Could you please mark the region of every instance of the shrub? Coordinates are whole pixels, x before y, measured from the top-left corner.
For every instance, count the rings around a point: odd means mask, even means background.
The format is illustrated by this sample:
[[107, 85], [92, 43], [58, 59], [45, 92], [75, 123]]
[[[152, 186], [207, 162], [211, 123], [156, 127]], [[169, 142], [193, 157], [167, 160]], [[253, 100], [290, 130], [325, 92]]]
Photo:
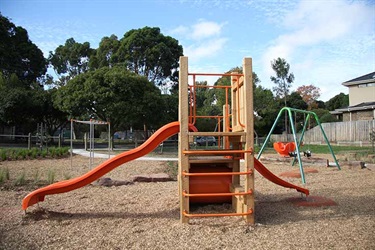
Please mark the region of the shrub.
[[0, 169], [0, 184], [4, 182], [5, 180], [5, 173], [3, 169]]
[[67, 173], [64, 173], [63, 175], [65, 180], [67, 180], [71, 179], [71, 174]]
[[9, 180], [10, 178], [9, 169], [7, 168], [3, 169], [0, 169], [0, 183], [2, 183], [6, 180]]
[[14, 185], [16, 186], [20, 186], [25, 184], [26, 182], [26, 174], [24, 170], [17, 178], [15, 181]]
[[44, 158], [46, 158], [48, 152], [46, 150], [42, 150], [41, 152], [41, 156]]
[[0, 158], [3, 162], [4, 161], [7, 159], [7, 151], [4, 149], [0, 149]]
[[54, 183], [55, 179], [55, 171], [51, 169], [48, 170], [47, 180], [48, 184], [50, 184]]
[[28, 150], [26, 149], [22, 149], [18, 151], [17, 155], [19, 159], [26, 159]]
[[39, 183], [40, 179], [40, 175], [39, 170], [36, 170], [33, 175], [34, 182], [35, 184]]
[[63, 147], [59, 148], [53, 147], [49, 147], [51, 148], [41, 150], [40, 148], [24, 149], [0, 149], [0, 161], [10, 160], [25, 159], [35, 159], [39, 157], [44, 157], [42, 158], [50, 157], [54, 158], [58, 157], [67, 156], [69, 155], [69, 147]]

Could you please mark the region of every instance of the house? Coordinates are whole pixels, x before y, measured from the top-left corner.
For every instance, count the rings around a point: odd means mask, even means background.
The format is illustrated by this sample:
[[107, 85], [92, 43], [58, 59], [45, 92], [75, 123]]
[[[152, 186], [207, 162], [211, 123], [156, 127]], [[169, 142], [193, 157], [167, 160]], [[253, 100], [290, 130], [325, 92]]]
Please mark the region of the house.
[[340, 108], [330, 112], [332, 114], [342, 118], [343, 122], [344, 121], [375, 120], [375, 72], [373, 72], [348, 81], [341, 84], [349, 88], [349, 106], [344, 108]]

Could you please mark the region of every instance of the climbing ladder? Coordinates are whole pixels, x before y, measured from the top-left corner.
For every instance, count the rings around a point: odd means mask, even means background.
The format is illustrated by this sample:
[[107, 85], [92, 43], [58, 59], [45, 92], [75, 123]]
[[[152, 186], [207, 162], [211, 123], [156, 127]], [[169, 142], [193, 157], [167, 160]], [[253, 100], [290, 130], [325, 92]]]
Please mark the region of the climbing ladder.
[[[188, 73], [188, 57], [180, 57], [179, 94], [179, 120], [180, 124], [179, 143], [179, 176], [180, 214], [181, 222], [186, 223], [192, 218], [203, 217], [238, 216], [242, 216], [247, 223], [254, 224], [254, 159], [253, 150], [254, 146], [253, 109], [252, 58], [243, 58], [243, 74], [234, 73], [222, 74]], [[199, 117], [196, 115], [195, 92], [200, 86], [196, 85], [195, 76], [231, 76], [231, 86], [210, 86], [224, 89], [226, 100], [223, 110], [222, 120], [224, 125], [222, 131], [208, 132], [189, 132], [189, 124], [194, 124]], [[223, 202], [232, 202], [233, 213], [208, 213], [200, 214], [190, 212], [190, 203], [221, 203]], [[191, 147], [189, 141], [196, 136], [212, 136], [223, 139], [223, 145], [213, 149], [203, 150]], [[243, 158], [244, 162], [244, 171], [240, 171], [240, 162]], [[193, 82], [189, 85], [189, 77], [193, 77]], [[231, 105], [227, 102], [231, 94]]]

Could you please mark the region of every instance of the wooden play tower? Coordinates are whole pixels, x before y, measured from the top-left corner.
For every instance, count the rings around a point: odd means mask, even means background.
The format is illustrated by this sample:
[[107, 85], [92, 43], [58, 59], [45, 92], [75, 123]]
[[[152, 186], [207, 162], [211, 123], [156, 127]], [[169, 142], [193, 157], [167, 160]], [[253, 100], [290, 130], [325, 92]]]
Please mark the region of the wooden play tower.
[[[238, 216], [242, 217], [250, 224], [254, 224], [254, 159], [253, 150], [254, 146], [253, 119], [253, 95], [252, 72], [252, 58], [243, 58], [243, 74], [236, 73], [222, 74], [192, 73], [188, 72], [188, 57], [180, 57], [179, 90], [179, 120], [180, 124], [179, 143], [179, 174], [180, 218], [183, 223], [188, 223], [190, 218], [203, 217]], [[196, 113], [195, 97], [196, 89], [201, 87], [220, 88], [225, 92], [226, 100], [221, 118], [224, 126], [216, 132], [189, 132], [189, 125], [194, 125], [196, 120], [200, 118]], [[232, 202], [233, 213], [211, 213], [197, 214], [190, 211], [190, 203], [221, 203], [224, 202]], [[231, 78], [231, 86], [202, 86], [196, 85], [195, 76], [226, 76]], [[201, 150], [191, 146], [192, 139], [198, 136], [213, 136], [223, 142], [219, 146]], [[243, 170], [240, 169], [240, 160], [244, 161]]]

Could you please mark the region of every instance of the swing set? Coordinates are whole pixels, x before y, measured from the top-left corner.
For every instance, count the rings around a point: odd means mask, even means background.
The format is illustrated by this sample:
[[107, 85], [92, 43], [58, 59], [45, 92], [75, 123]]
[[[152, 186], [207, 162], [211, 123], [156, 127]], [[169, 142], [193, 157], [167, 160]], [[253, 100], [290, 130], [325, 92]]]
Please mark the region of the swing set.
[[[257, 157], [258, 161], [259, 160], [267, 144], [270, 140], [271, 135], [283, 113], [283, 112], [287, 112], [292, 132], [293, 138], [293, 142], [289, 142], [285, 143], [281, 142], [275, 142], [274, 147], [276, 151], [280, 154], [284, 156], [286, 155], [295, 157], [292, 164], [293, 166], [297, 157], [299, 165], [302, 183], [306, 184], [302, 163], [300, 152], [300, 147], [302, 143], [307, 126], [309, 122], [310, 117], [313, 117], [318, 125], [323, 135], [324, 139], [327, 144], [331, 154], [338, 169], [341, 170], [341, 168], [336, 158], [332, 148], [321, 124], [316, 113], [311, 111], [301, 110], [289, 107], [285, 107], [280, 110], [274, 123], [261, 148]], [[294, 114], [301, 113], [306, 115], [302, 131], [299, 140], [297, 138], [297, 134], [295, 126], [293, 120], [293, 116], [292, 111]], [[303, 153], [310, 158], [311, 155], [310, 149]]]

